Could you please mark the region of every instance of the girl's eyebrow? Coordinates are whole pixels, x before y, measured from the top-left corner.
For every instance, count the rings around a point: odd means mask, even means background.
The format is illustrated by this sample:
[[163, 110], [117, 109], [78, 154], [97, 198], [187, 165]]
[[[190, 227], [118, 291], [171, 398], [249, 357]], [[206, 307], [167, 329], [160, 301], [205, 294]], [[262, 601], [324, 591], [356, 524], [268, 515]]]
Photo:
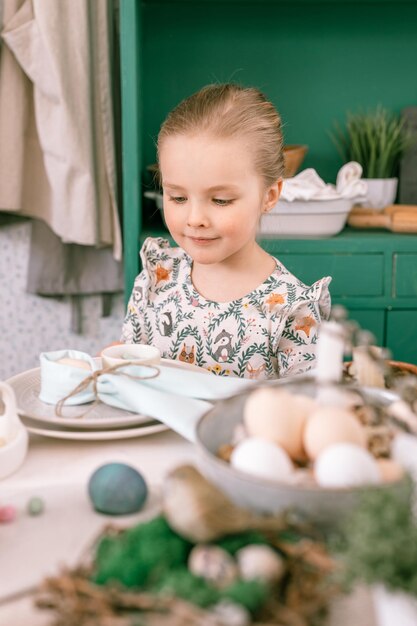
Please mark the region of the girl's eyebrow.
[[[211, 187], [207, 189], [207, 192], [212, 192], [228, 190], [231, 191], [238, 191], [238, 186], [233, 184], [225, 184], [223, 185], [218, 185]], [[166, 182], [164, 182], [162, 187], [177, 190], [183, 190], [184, 188], [178, 185], [173, 184]]]
[[182, 189], [182, 187], [178, 185], [172, 184], [167, 182], [163, 182], [163, 187], [165, 187], [173, 189]]
[[225, 190], [236, 191], [238, 190], [238, 186], [237, 186], [233, 184], [227, 184], [223, 185], [219, 185], [211, 187], [206, 191], [210, 192], [221, 191]]

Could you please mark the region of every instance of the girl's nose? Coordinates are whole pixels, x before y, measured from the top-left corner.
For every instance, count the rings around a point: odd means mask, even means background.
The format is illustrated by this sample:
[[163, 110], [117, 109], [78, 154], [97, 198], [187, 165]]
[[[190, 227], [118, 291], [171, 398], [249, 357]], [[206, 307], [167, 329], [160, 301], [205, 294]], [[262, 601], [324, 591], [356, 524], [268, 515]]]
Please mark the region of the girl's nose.
[[192, 227], [199, 227], [208, 225], [208, 217], [206, 209], [203, 203], [195, 201], [195, 202], [190, 203], [187, 218], [187, 224]]

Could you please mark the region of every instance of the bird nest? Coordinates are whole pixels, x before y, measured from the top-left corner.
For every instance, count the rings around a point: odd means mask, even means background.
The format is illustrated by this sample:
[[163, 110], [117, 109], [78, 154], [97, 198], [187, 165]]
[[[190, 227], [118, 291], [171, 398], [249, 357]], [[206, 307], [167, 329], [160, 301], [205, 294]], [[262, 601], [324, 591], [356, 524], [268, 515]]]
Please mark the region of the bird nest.
[[[193, 600], [198, 596], [195, 587], [187, 594], [183, 589], [179, 595], [172, 589], [154, 591], [158, 586], [158, 578], [167, 574], [167, 565], [156, 564], [152, 574], [144, 585], [128, 587], [115, 579], [99, 585], [97, 569], [107, 566], [97, 560], [103, 541], [124, 542], [128, 532], [107, 527], [83, 563], [75, 569], [62, 571], [59, 575], [44, 580], [36, 595], [36, 606], [54, 612], [54, 626], [227, 626], [229, 622], [216, 615], [211, 606], [198, 606]], [[332, 577], [336, 565], [329, 556], [322, 541], [305, 530], [289, 526], [286, 532], [265, 534], [268, 544], [281, 553], [286, 562], [286, 575], [280, 582], [270, 586], [265, 601], [246, 613], [251, 618], [245, 623], [260, 626], [310, 626], [322, 624], [330, 599], [338, 592]], [[152, 546], [150, 533], [152, 521], [141, 525], [144, 531], [136, 534], [137, 541], [146, 541], [148, 553]], [[233, 536], [232, 541], [245, 541], [243, 534]], [[125, 562], [126, 570], [132, 563]], [[152, 585], [148, 583], [152, 577]]]

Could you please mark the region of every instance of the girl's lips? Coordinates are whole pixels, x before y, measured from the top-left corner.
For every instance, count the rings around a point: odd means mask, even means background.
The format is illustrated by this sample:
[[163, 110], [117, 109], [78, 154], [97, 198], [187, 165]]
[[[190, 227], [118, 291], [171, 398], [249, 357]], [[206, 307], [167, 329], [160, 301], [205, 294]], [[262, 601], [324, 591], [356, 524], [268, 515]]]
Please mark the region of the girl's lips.
[[209, 244], [215, 241], [219, 238], [215, 237], [211, 238], [205, 237], [201, 237], [189, 236], [188, 238], [195, 243], [200, 244]]

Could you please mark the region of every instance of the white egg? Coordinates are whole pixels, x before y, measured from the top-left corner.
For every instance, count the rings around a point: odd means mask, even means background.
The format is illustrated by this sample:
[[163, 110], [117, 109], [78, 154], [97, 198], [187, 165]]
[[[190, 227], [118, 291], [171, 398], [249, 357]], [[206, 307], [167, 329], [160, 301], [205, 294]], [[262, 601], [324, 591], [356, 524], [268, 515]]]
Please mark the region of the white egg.
[[240, 577], [245, 580], [259, 579], [266, 582], [274, 582], [280, 580], [285, 572], [285, 562], [282, 556], [280, 555], [268, 545], [258, 545], [252, 544], [240, 549], [235, 555], [238, 565]]
[[[216, 620], [216, 624], [221, 624], [229, 626], [249, 626], [252, 622], [251, 616], [248, 610], [241, 605], [229, 600], [222, 600], [211, 608], [209, 614], [214, 616]], [[211, 622], [210, 618], [203, 621], [208, 624], [206, 625], [208, 626]]]
[[269, 441], [258, 437], [249, 437], [237, 445], [231, 454], [230, 463], [236, 469], [261, 478], [278, 481], [286, 481], [292, 474], [294, 470], [292, 463], [287, 453], [283, 449]]
[[316, 461], [314, 469], [316, 479], [318, 484], [323, 487], [336, 488], [368, 484], [375, 484], [381, 482], [381, 477], [377, 463], [372, 455], [365, 449], [357, 445], [349, 443], [340, 443], [328, 447], [319, 455]]

